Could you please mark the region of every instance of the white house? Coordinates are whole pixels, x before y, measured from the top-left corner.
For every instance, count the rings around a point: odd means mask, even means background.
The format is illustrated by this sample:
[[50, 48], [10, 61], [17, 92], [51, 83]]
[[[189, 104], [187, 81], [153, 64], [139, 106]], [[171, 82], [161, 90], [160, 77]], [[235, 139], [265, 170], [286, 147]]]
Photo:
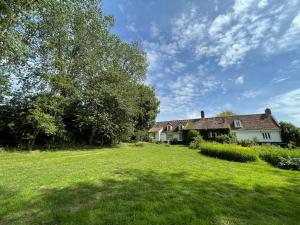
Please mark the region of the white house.
[[205, 139], [214, 139], [217, 135], [229, 133], [230, 132], [236, 135], [238, 140], [252, 139], [255, 138], [261, 143], [281, 143], [280, 126], [272, 114], [270, 109], [267, 108], [263, 114], [240, 115], [205, 118], [204, 111], [201, 111], [201, 118], [182, 120], [165, 121], [159, 122], [149, 130], [150, 138], [156, 141], [171, 141], [175, 139], [178, 141], [183, 141], [183, 132], [187, 130], [198, 130]]

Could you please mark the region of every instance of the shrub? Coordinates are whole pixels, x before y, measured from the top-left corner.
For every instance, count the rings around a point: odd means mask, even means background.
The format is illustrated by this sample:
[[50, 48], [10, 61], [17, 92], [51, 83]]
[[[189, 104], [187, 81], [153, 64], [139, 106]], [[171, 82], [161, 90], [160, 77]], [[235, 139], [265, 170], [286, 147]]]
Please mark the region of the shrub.
[[268, 162], [274, 166], [277, 167], [284, 169], [300, 170], [300, 150], [293, 150], [283, 149], [278, 147], [272, 146], [265, 146], [260, 148], [260, 158]]
[[177, 144], [178, 144], [178, 139], [177, 138], [173, 138], [173, 140], [171, 142], [172, 145]]
[[226, 144], [210, 143], [206, 142], [201, 145], [201, 153], [208, 156], [214, 157], [231, 161], [243, 162], [252, 161], [256, 161], [257, 159], [257, 153], [249, 148], [242, 147], [237, 145]]
[[281, 133], [282, 141], [285, 143], [293, 142], [296, 146], [300, 146], [300, 128], [298, 128], [292, 124], [290, 123], [284, 122], [280, 122]]
[[294, 141], [290, 141], [287, 146], [289, 149], [295, 149], [297, 147], [295, 142]]
[[254, 139], [246, 139], [238, 141], [238, 144], [244, 147], [249, 147], [254, 146], [258, 144], [258, 142], [257, 138], [252, 138]]
[[162, 141], [157, 141], [154, 143], [158, 144], [162, 144]]
[[196, 137], [200, 134], [199, 133], [197, 130], [189, 130], [188, 132], [184, 132], [183, 135], [183, 143], [189, 145], [194, 139]]
[[230, 133], [231, 134], [226, 134], [218, 135], [215, 139], [217, 142], [225, 144], [232, 144], [237, 143], [237, 139], [236, 136]]
[[193, 149], [200, 149], [201, 147], [202, 142], [203, 144], [203, 139], [201, 135], [197, 135], [199, 136], [196, 136], [192, 142], [191, 142], [189, 147]]

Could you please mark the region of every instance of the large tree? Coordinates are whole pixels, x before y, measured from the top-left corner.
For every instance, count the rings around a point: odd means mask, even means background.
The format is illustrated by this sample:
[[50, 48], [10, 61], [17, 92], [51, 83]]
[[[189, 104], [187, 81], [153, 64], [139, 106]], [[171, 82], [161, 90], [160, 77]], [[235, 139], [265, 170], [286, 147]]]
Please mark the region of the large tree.
[[[9, 109], [15, 117], [6, 117], [2, 123], [2, 130], [8, 128], [11, 134], [16, 135], [18, 144], [31, 148], [37, 141], [41, 143], [76, 142], [83, 142], [91, 144], [97, 144], [114, 143], [133, 133], [135, 128], [142, 129], [147, 129], [157, 114], [158, 105], [153, 90], [142, 84], [146, 76], [147, 66], [145, 54], [136, 43], [126, 43], [110, 31], [114, 23], [114, 18], [104, 15], [101, 6], [101, 1], [93, 0], [41, 0], [22, 5], [22, 1], [10, 1], [6, 6], [15, 13], [5, 20], [13, 36], [17, 38], [20, 49], [11, 47], [9, 43], [0, 47], [6, 54], [2, 60], [1, 71], [0, 87], [7, 88], [8, 79], [12, 84], [11, 95], [5, 107]], [[15, 49], [18, 53], [12, 52], [9, 48]], [[142, 112], [146, 114], [142, 119]]]

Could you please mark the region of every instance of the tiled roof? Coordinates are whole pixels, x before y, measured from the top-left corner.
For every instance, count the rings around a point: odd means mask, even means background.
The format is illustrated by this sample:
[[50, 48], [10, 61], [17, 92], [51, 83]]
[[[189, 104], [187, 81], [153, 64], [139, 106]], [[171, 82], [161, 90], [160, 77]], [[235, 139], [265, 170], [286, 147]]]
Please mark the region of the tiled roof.
[[[260, 114], [254, 114], [250, 115], [239, 115], [222, 117], [200, 118], [183, 120], [179, 120], [165, 121], [157, 122], [155, 126], [150, 129], [149, 132], [158, 132], [162, 127], [164, 132], [167, 128], [167, 126], [169, 123], [172, 127], [172, 131], [177, 131], [180, 124], [184, 125], [184, 129], [224, 129], [229, 128], [233, 130], [278, 130], [280, 129], [279, 125], [276, 121], [272, 115]], [[239, 120], [242, 124], [242, 128], [234, 128], [234, 120]]]

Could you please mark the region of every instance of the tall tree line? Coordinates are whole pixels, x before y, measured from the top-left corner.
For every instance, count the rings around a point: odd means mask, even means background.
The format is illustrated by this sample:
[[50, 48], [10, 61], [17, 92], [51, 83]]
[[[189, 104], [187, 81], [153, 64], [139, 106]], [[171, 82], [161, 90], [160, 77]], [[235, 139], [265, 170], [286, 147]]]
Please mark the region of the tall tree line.
[[114, 24], [114, 18], [103, 13], [101, 1], [97, 0], [30, 0], [26, 1], [16, 0], [1, 1], [0, 82], [0, 144], [13, 145], [23, 148], [31, 148], [35, 145], [47, 145], [51, 146], [69, 143], [100, 144], [111, 144], [130, 137], [136, 132], [147, 130], [153, 123], [157, 114], [159, 104], [152, 87], [146, 86], [143, 82], [146, 76], [147, 68], [146, 56], [137, 43], [126, 43], [111, 31]]

